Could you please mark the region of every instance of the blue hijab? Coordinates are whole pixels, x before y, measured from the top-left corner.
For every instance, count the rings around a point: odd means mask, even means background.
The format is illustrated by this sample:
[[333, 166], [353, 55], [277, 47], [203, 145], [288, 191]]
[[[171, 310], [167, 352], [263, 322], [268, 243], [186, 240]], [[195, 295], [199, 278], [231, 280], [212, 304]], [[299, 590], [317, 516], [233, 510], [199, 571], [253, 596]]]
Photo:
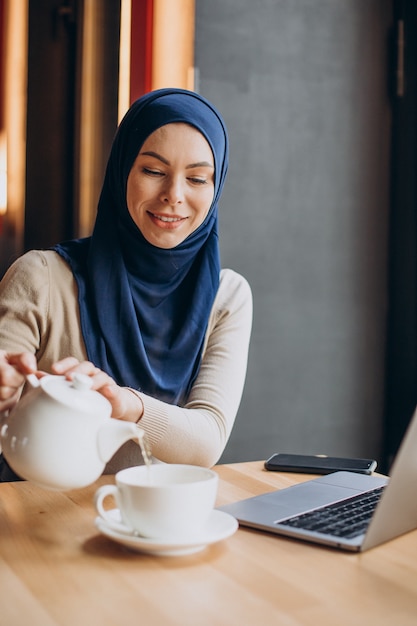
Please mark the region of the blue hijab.
[[[228, 141], [226, 128], [220, 115], [208, 101], [194, 92], [169, 88], [148, 93], [133, 104], [120, 124], [113, 143], [106, 171], [92, 237], [62, 243], [53, 248], [70, 264], [78, 286], [81, 328], [89, 360], [106, 372], [120, 385], [135, 388], [164, 401], [177, 404], [184, 403], [199, 370], [204, 339], [211, 310], [219, 285], [220, 263], [218, 240], [218, 204], [228, 168]], [[213, 202], [203, 223], [180, 244], [172, 249], [161, 249], [147, 242], [130, 216], [126, 201], [127, 178], [139, 151], [147, 137], [159, 127], [174, 122], [188, 123], [200, 131], [209, 143], [214, 157], [215, 185]]]

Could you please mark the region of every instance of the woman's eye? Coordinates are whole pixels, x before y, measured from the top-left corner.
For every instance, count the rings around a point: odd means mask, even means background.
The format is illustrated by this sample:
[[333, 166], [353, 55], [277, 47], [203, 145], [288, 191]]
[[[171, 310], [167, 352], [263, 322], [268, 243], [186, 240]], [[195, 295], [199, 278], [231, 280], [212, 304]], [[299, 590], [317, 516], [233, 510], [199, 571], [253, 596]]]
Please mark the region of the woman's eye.
[[207, 184], [207, 180], [205, 179], [200, 178], [196, 177], [190, 177], [189, 179], [192, 183], [196, 184], [201, 185]]
[[163, 174], [162, 172], [157, 170], [153, 170], [149, 168], [143, 167], [143, 173], [147, 174], [147, 175], [159, 177], [157, 176], [163, 176]]

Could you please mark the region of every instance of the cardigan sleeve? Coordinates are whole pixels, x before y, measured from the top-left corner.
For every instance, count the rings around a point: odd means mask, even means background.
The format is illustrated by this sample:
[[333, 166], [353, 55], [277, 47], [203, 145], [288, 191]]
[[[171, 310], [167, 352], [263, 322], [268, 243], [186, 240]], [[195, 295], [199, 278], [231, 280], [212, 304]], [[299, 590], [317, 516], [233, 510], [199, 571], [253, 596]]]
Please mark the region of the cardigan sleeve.
[[17, 353], [25, 351], [37, 354], [39, 350], [42, 336], [45, 332], [45, 323], [48, 318], [49, 298], [49, 283], [48, 268], [43, 256], [35, 252], [29, 252], [18, 259], [7, 271], [0, 284], [0, 348], [9, 352]]
[[212, 466], [217, 462], [225, 447], [231, 432], [241, 400], [245, 381], [252, 322], [252, 296], [250, 286], [244, 278], [231, 270], [223, 270], [219, 290], [214, 304], [206, 339], [206, 344], [199, 373], [184, 407], [170, 405], [140, 393], [144, 406], [144, 414], [139, 424], [145, 430], [154, 456], [166, 462], [177, 463], [185, 463]]
[[30, 251], [16, 260], [6, 273], [0, 284], [0, 349], [11, 353], [30, 352], [36, 355], [39, 369], [48, 372], [54, 362], [66, 356], [72, 356], [85, 361], [86, 353], [80, 327], [76, 285], [68, 265], [53, 251]]

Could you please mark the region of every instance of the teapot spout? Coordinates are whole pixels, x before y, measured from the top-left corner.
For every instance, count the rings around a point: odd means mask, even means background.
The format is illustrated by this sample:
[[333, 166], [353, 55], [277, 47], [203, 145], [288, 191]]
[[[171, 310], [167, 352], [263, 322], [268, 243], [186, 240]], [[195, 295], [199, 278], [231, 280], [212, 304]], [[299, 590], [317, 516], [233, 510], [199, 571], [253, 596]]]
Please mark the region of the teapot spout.
[[102, 462], [107, 463], [121, 446], [130, 439], [136, 440], [140, 446], [143, 441], [145, 433], [137, 424], [130, 422], [116, 420], [111, 418], [107, 423], [100, 428], [98, 432], [97, 439], [98, 452]]

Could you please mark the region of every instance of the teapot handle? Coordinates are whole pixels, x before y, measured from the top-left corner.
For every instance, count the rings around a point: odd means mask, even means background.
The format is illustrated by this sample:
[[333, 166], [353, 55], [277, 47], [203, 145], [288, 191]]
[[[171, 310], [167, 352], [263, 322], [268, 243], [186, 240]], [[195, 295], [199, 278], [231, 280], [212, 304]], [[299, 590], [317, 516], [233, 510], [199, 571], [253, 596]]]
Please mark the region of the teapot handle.
[[[4, 424], [5, 420], [7, 420], [12, 410], [13, 409], [7, 409], [0, 412], [0, 426], [2, 423], [2, 435], [5, 435], [5, 432], [7, 432], [7, 425]], [[36, 388], [40, 386], [40, 382], [38, 378], [37, 378], [35, 374], [29, 374], [26, 376], [26, 380], [32, 388]]]

